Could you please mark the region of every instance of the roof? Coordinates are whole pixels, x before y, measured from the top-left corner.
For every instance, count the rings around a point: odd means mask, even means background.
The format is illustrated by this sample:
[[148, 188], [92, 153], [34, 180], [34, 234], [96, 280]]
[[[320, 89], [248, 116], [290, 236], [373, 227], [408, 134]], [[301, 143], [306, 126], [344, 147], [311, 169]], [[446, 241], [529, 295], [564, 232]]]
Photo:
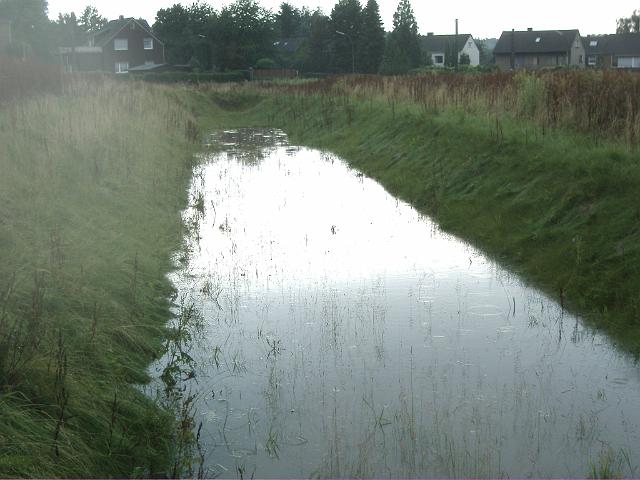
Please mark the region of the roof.
[[583, 38], [584, 47], [587, 55], [636, 55], [640, 56], [640, 33], [624, 33], [622, 34], [617, 34], [590, 36]]
[[273, 45], [276, 49], [278, 51], [282, 53], [293, 53], [297, 52], [302, 45], [306, 38], [307, 37], [291, 37], [289, 38], [284, 38], [280, 39], [273, 43]]
[[456, 35], [433, 35], [431, 34], [426, 36], [420, 36], [419, 40], [422, 50], [428, 52], [446, 52], [451, 46], [456, 45], [458, 51], [462, 50], [470, 37], [472, 38], [471, 34], [457, 34], [457, 45], [456, 42]]
[[122, 18], [108, 22], [106, 26], [93, 35], [93, 43], [97, 46], [104, 46], [112, 40], [121, 31], [132, 22], [134, 22], [145, 30], [158, 41], [164, 44], [164, 43], [154, 35], [147, 21], [145, 20], [139, 20], [132, 17], [127, 18]]
[[549, 53], [566, 52], [570, 50], [575, 39], [579, 34], [579, 30], [576, 29], [572, 30], [559, 30], [537, 31], [532, 30], [524, 31], [504, 31], [498, 41], [494, 50], [494, 54], [511, 54], [513, 45], [513, 53]]

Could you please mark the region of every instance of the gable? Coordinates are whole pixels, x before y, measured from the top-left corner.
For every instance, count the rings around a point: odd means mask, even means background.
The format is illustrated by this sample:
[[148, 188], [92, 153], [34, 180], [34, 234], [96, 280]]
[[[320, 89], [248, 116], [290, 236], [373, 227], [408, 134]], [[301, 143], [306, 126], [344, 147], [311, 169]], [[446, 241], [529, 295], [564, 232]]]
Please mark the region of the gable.
[[133, 25], [137, 28], [139, 28], [163, 46], [165, 44], [158, 37], [154, 35], [146, 21], [139, 21], [133, 18], [125, 18], [127, 19], [122, 19], [110, 21], [107, 26], [95, 34], [93, 40], [94, 45], [99, 46], [105, 46], [119, 35], [124, 29]]
[[422, 50], [426, 52], [438, 53], [439, 52], [445, 52], [453, 47], [457, 51], [461, 51], [472, 37], [470, 34], [459, 34], [457, 35], [434, 35], [420, 36], [419, 42]]

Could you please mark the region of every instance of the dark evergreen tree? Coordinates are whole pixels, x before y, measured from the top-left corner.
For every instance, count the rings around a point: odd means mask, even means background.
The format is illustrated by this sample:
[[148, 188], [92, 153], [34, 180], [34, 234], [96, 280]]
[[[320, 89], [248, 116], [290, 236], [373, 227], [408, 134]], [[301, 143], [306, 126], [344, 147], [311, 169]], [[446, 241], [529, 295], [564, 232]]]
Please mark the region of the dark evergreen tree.
[[423, 63], [419, 40], [417, 23], [411, 5], [410, 0], [400, 0], [393, 18], [393, 22], [394, 28], [387, 39], [383, 60], [380, 71], [384, 74], [398, 74], [405, 73], [409, 70], [418, 67]]
[[285, 38], [294, 37], [300, 34], [302, 19], [301, 11], [285, 1], [280, 5], [280, 9], [276, 17], [276, 27], [277, 33], [280, 38]]
[[362, 9], [358, 0], [339, 0], [331, 12], [331, 28], [334, 34], [333, 48], [332, 69], [337, 72], [351, 72], [354, 66], [356, 71], [359, 71], [359, 40], [361, 32], [362, 18]]
[[323, 14], [322, 10], [318, 9], [310, 16], [310, 29], [308, 42], [305, 49], [306, 51], [305, 59], [303, 63], [303, 69], [308, 72], [324, 73], [328, 71], [330, 67], [330, 53], [335, 34], [331, 29], [331, 23], [330, 18]]
[[361, 33], [358, 40], [359, 46], [359, 70], [364, 73], [377, 73], [380, 67], [385, 48], [385, 33], [379, 11], [379, 7], [376, 0], [368, 0], [367, 4], [363, 10], [362, 15], [362, 20]]
[[397, 36], [392, 33], [387, 36], [384, 54], [380, 66], [379, 73], [386, 75], [397, 75], [406, 73], [411, 67], [405, 54], [402, 50]]

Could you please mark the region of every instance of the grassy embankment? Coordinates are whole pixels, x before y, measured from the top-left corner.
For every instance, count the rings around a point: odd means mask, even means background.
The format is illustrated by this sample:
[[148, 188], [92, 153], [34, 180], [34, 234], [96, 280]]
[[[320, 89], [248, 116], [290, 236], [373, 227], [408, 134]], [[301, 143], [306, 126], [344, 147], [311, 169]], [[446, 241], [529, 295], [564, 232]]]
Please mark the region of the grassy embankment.
[[199, 91], [200, 102], [212, 104], [215, 118], [202, 109], [203, 123], [212, 126], [279, 126], [289, 133], [293, 142], [329, 149], [341, 155], [353, 166], [379, 181], [392, 193], [436, 218], [443, 228], [470, 241], [571, 308], [588, 316], [596, 327], [603, 328], [625, 350], [640, 356], [640, 156], [636, 150], [640, 121], [640, 79], [627, 73], [560, 72], [541, 74], [434, 75], [410, 78], [355, 77], [297, 84], [275, 84]]
[[162, 352], [170, 310], [171, 286], [164, 275], [172, 268], [171, 254], [179, 249], [183, 231], [180, 214], [186, 203], [186, 190], [191, 173], [196, 131], [190, 114], [177, 99], [181, 92], [160, 87], [96, 80], [63, 86], [61, 74], [44, 69], [37, 72], [38, 82], [3, 79], [0, 83], [5, 97], [0, 113], [0, 477], [67, 477], [124, 476], [135, 474], [163, 474], [173, 466], [174, 416], [141, 393], [136, 384], [145, 382], [148, 363]]

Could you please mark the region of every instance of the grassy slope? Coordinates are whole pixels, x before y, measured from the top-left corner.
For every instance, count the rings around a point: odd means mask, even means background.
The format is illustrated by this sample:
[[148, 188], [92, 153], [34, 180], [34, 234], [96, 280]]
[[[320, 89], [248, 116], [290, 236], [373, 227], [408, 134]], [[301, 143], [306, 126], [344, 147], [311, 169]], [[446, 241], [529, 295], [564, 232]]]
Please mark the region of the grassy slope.
[[371, 101], [349, 101], [348, 107], [326, 99], [272, 96], [260, 102], [246, 93], [235, 93], [220, 102], [220, 94], [214, 96], [215, 121], [204, 119], [214, 126], [234, 126], [265, 125], [284, 128], [294, 141], [334, 151], [366, 174], [380, 181], [390, 192], [436, 218], [443, 228], [466, 238], [565, 304], [589, 316], [595, 325], [602, 328], [627, 351], [640, 355], [640, 198], [636, 192], [640, 183], [640, 158], [622, 146], [594, 144], [589, 138], [564, 132], [545, 133], [531, 124], [513, 120], [496, 125], [494, 120], [451, 110], [439, 114], [427, 113], [417, 107], [403, 105], [392, 111], [388, 104]]
[[106, 83], [99, 85], [79, 85], [64, 97], [45, 96], [2, 107], [0, 116], [0, 339], [0, 477], [53, 476], [125, 476], [135, 472], [162, 473], [170, 460], [172, 415], [161, 410], [132, 384], [145, 381], [147, 364], [161, 351], [169, 309], [171, 287], [165, 276], [171, 268], [170, 254], [179, 248], [182, 235], [180, 212], [184, 205], [194, 148], [188, 139], [190, 115], [168, 89]]

